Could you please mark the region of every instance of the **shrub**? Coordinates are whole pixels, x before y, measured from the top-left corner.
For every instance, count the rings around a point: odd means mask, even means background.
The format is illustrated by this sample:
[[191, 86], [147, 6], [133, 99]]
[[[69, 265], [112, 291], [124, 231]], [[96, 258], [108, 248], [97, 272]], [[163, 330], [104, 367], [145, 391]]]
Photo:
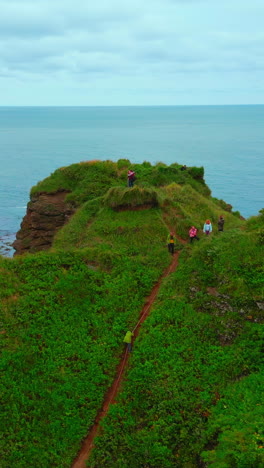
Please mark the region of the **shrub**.
[[247, 221], [247, 229], [250, 231], [260, 229], [264, 229], [264, 209], [261, 209], [258, 216], [254, 216], [250, 217]]
[[257, 235], [257, 236], [258, 242], [257, 240], [258, 245], [264, 245], [264, 229], [263, 229], [259, 231]]
[[121, 169], [128, 168], [131, 164], [130, 160], [126, 159], [120, 159], [117, 161], [117, 165], [118, 169]]
[[204, 178], [204, 167], [190, 167], [188, 168], [188, 172], [194, 179], [203, 180]]
[[146, 161], [145, 160], [142, 164], [142, 166], [148, 168], [152, 167], [151, 163], [150, 163]]

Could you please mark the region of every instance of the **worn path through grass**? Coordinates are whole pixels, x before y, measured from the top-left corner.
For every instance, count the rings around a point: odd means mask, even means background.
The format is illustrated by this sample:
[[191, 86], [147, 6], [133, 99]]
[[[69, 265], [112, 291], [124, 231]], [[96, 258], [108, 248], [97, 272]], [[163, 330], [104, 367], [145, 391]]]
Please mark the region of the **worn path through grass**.
[[[72, 468], [86, 468], [86, 462], [90, 455], [94, 445], [94, 440], [100, 430], [100, 422], [105, 417], [108, 412], [110, 405], [114, 403], [122, 382], [127, 363], [128, 363], [129, 355], [126, 348], [122, 359], [118, 366], [115, 379], [105, 396], [104, 402], [102, 408], [98, 413], [94, 423], [89, 433], [83, 442], [82, 447], [77, 457], [72, 465]], [[177, 251], [174, 255], [171, 263], [161, 276], [159, 280], [153, 288], [150, 295], [146, 300], [145, 304], [142, 309], [140, 315], [139, 320], [134, 329], [134, 341], [137, 337], [141, 326], [145, 319], [146, 319], [155, 300], [162, 282], [168, 275], [176, 270], [178, 263], [179, 252]]]

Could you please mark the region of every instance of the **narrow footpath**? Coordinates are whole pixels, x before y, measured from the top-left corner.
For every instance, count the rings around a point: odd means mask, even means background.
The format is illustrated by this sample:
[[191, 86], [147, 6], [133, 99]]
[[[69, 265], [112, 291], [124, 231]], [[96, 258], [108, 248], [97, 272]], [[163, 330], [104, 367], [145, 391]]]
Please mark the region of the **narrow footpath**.
[[[117, 369], [116, 376], [111, 386], [105, 396], [103, 405], [97, 416], [88, 436], [84, 439], [82, 447], [77, 457], [72, 465], [72, 468], [86, 468], [86, 462], [90, 455], [94, 445], [94, 438], [98, 435], [101, 420], [106, 416], [110, 406], [114, 402], [120, 388], [129, 356], [127, 349], [126, 350], [123, 357]], [[133, 331], [134, 333], [134, 341], [138, 335], [141, 325], [147, 317], [154, 302], [162, 282], [168, 275], [176, 270], [178, 263], [179, 252], [177, 251], [174, 255], [171, 263], [159, 279], [155, 286], [154, 286], [150, 295], [146, 300], [145, 304], [140, 314], [139, 320]]]

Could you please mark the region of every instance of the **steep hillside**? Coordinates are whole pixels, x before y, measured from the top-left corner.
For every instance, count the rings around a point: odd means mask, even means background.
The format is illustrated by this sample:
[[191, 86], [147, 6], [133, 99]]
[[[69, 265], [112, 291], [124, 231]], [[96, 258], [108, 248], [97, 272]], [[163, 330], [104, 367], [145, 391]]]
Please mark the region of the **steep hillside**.
[[[103, 422], [101, 431], [87, 466], [102, 468], [135, 467], [167, 467], [260, 468], [264, 463], [261, 418], [263, 414], [261, 392], [263, 388], [262, 331], [264, 305], [263, 284], [264, 213], [245, 221], [223, 201], [212, 198], [203, 178], [203, 168], [191, 168], [182, 172], [180, 164], [151, 166], [148, 162], [132, 166], [126, 159], [115, 163], [110, 161], [76, 164], [59, 170], [33, 188], [27, 214], [17, 238], [25, 242], [21, 252], [45, 251], [18, 255], [13, 259], [0, 258], [1, 335], [1, 366], [4, 375], [1, 382], [3, 437], [0, 448], [2, 467], [70, 467], [99, 412], [123, 354], [123, 337], [127, 330], [134, 328], [146, 299], [171, 261], [166, 242], [168, 231], [174, 231], [176, 236], [175, 249], [180, 252], [178, 269], [163, 281], [156, 301], [135, 342], [122, 391]], [[25, 224], [35, 202], [43, 213], [43, 201], [57, 198], [57, 194], [63, 194], [60, 208], [45, 210], [46, 221], [50, 226], [48, 244], [32, 243], [37, 238], [38, 224]], [[200, 240], [193, 245], [187, 242], [190, 225], [198, 227]], [[136, 170], [137, 179], [134, 188], [126, 188], [127, 168]], [[207, 238], [202, 231], [203, 223], [208, 217], [213, 223], [213, 233]], [[217, 232], [216, 224], [220, 214], [225, 218], [224, 232]], [[57, 217], [61, 223], [52, 222]]]
[[58, 169], [49, 177], [32, 188], [26, 214], [13, 246], [17, 254], [28, 252], [32, 253], [50, 248], [55, 234], [67, 222], [75, 211], [86, 202], [94, 200], [104, 195], [110, 187], [125, 187], [128, 166], [137, 172], [137, 186], [147, 189], [152, 186], [159, 187], [174, 182], [182, 185], [188, 184], [204, 195], [209, 195], [210, 191], [204, 182], [203, 175], [203, 168], [191, 168], [182, 172], [178, 163], [169, 166], [159, 163], [153, 166], [149, 163], [131, 165], [128, 160], [120, 160], [116, 163], [96, 161], [90, 161], [85, 163], [75, 164], [68, 167]]
[[[88, 467], [144, 467], [211, 467], [215, 468], [248, 467], [261, 468], [264, 462], [263, 445], [263, 398], [264, 394], [263, 337], [264, 292], [263, 241], [261, 234], [234, 231], [195, 246], [190, 253], [189, 247], [182, 253], [177, 271], [168, 278], [160, 292], [155, 306], [145, 323], [136, 342], [123, 390], [119, 396], [117, 404], [111, 407], [109, 414], [102, 423], [103, 429], [88, 463]], [[262, 234], [264, 225], [262, 220]]]

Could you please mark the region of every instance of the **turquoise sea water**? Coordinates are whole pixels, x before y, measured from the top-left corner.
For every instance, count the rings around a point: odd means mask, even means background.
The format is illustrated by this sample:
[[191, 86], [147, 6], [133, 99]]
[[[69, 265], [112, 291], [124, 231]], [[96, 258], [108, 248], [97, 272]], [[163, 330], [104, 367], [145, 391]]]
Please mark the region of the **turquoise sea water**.
[[[264, 207], [263, 196], [264, 164], [264, 105], [241, 106], [105, 107], [0, 107], [0, 165], [1, 175], [0, 198], [0, 245], [13, 240], [25, 213], [31, 186], [51, 174], [56, 168], [77, 162], [93, 159], [110, 159], [115, 161], [121, 158], [127, 158], [134, 162], [140, 163], [145, 160], [154, 163], [161, 161], [167, 164], [177, 162], [188, 165], [205, 166], [205, 178], [212, 191], [212, 195], [229, 203], [245, 217], [258, 214], [259, 210]], [[12, 250], [1, 251], [10, 256]]]

